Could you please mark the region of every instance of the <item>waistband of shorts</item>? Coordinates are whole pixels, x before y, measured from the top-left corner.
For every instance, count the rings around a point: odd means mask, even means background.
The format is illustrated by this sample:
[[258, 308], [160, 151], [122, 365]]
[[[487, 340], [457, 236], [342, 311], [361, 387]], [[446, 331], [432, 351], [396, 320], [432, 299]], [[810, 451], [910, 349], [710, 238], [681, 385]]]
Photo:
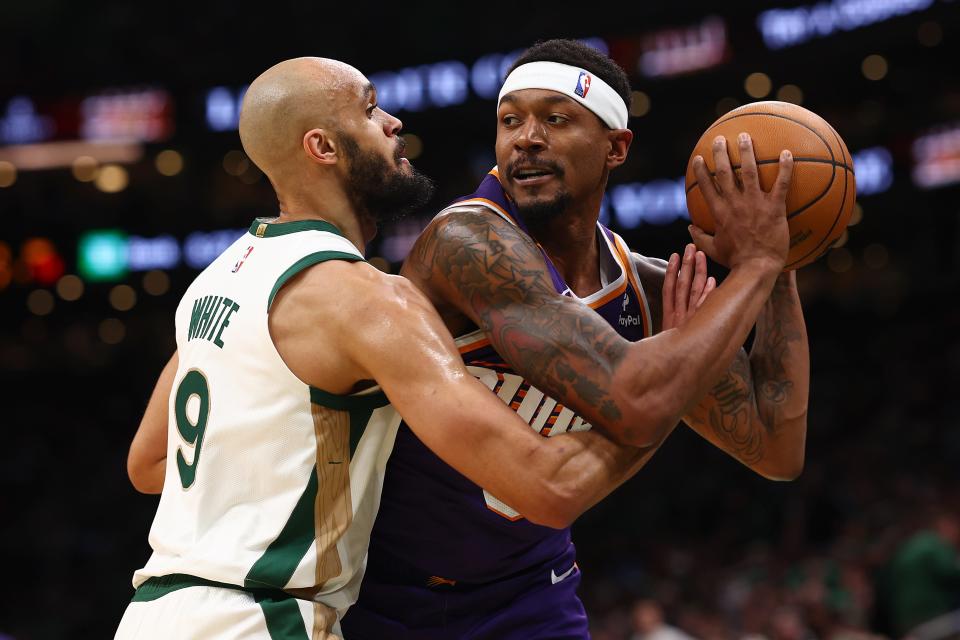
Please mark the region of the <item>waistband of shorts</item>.
[[171, 574], [163, 576], [150, 577], [136, 589], [132, 602], [146, 602], [158, 599], [170, 593], [186, 588], [199, 586], [228, 589], [241, 591], [251, 594], [256, 601], [271, 598], [289, 598], [293, 596], [279, 589], [265, 588], [253, 588], [227, 583], [223, 583], [185, 574]]

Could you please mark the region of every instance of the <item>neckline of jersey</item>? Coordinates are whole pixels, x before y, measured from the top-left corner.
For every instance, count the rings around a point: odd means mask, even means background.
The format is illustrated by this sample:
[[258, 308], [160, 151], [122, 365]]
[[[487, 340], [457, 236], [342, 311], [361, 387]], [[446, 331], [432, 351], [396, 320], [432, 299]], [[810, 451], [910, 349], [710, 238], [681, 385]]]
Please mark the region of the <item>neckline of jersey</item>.
[[249, 233], [258, 237], [274, 237], [297, 232], [315, 230], [333, 233], [341, 237], [345, 237], [341, 231], [331, 223], [325, 220], [314, 219], [308, 220], [300, 220], [288, 222], [273, 222], [264, 218], [256, 218], [250, 226]]

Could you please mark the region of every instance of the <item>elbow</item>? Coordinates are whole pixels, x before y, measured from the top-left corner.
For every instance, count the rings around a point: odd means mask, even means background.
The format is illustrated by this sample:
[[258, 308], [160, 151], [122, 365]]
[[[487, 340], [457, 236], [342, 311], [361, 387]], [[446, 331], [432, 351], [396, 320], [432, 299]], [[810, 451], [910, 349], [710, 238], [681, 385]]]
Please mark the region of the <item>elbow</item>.
[[531, 492], [525, 509], [521, 511], [525, 519], [534, 524], [560, 530], [570, 527], [583, 510], [578, 508], [577, 495], [572, 492], [568, 492], [559, 487], [551, 486], [544, 486], [540, 491]]
[[[783, 454], [771, 464], [757, 470], [762, 476], [770, 480], [784, 482], [796, 480], [802, 474], [805, 464], [805, 438], [801, 438], [799, 442], [785, 450]], [[805, 434], [805, 419], [803, 431]]]
[[800, 477], [804, 469], [805, 463], [805, 447], [801, 445], [797, 450], [790, 458], [788, 462], [781, 471], [780, 477], [776, 480], [785, 481], [793, 481]]
[[149, 495], [158, 494], [162, 492], [163, 484], [164, 460], [150, 464], [144, 462], [131, 455], [127, 461], [127, 471], [128, 477], [134, 489], [141, 493]]
[[623, 414], [620, 428], [608, 430], [610, 437], [619, 444], [639, 448], [647, 448], [659, 445], [680, 420], [683, 414], [683, 407], [668, 398], [666, 394], [650, 392], [639, 397], [625, 400], [624, 405], [626, 409]]
[[802, 453], [797, 460], [789, 460], [773, 468], [760, 470], [760, 474], [764, 477], [769, 480], [780, 482], [787, 482], [795, 480], [801, 475], [804, 467], [804, 461]]

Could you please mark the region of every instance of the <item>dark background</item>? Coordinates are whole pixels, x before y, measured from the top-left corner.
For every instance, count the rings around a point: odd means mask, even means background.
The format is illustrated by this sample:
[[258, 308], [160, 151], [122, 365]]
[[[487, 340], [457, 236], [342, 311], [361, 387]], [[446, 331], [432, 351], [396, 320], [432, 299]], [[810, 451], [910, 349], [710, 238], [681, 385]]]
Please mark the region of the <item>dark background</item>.
[[[237, 3], [72, 3], [36, 0], [0, 8], [0, 110], [18, 95], [68, 122], [82, 97], [118, 87], [159, 87], [170, 93], [172, 132], [143, 146], [143, 158], [127, 166], [129, 186], [110, 194], [75, 178], [69, 167], [17, 171], [14, 183], [0, 189], [0, 402], [0, 560], [6, 583], [0, 603], [0, 638], [110, 638], [131, 594], [130, 575], [148, 556], [146, 537], [157, 499], [135, 493], [125, 475], [125, 452], [157, 375], [174, 348], [173, 310], [196, 270], [181, 263], [158, 274], [134, 271], [108, 282], [86, 281], [80, 299], [66, 301], [57, 285], [62, 274], [77, 274], [77, 242], [90, 229], [117, 229], [142, 237], [244, 228], [253, 217], [277, 212], [270, 185], [253, 169], [228, 174], [224, 155], [240, 148], [236, 131], [213, 132], [205, 122], [205, 96], [214, 85], [236, 90], [281, 58], [317, 54], [347, 61], [369, 75], [455, 59], [469, 66], [488, 53], [508, 53], [548, 37], [601, 38], [651, 103], [648, 114], [630, 119], [635, 138], [629, 162], [611, 177], [611, 185], [678, 179], [697, 138], [720, 113], [754, 99], [743, 88], [748, 73], [763, 72], [772, 80], [771, 100], [785, 83], [802, 88], [802, 104], [829, 119], [853, 153], [876, 146], [889, 151], [890, 187], [860, 197], [855, 226], [830, 255], [798, 273], [811, 342], [812, 378], [806, 470], [794, 483], [772, 483], [755, 476], [681, 427], [640, 474], [574, 525], [584, 579], [581, 591], [598, 639], [626, 639], [633, 630], [630, 611], [640, 597], [655, 600], [668, 622], [697, 637], [805, 638], [903, 634], [907, 627], [895, 612], [898, 593], [892, 560], [915, 535], [957, 509], [957, 465], [960, 455], [956, 397], [960, 374], [960, 252], [960, 182], [922, 190], [913, 181], [915, 139], [932, 131], [960, 128], [960, 3], [945, 0], [872, 24], [771, 51], [761, 38], [756, 17], [765, 9], [813, 4], [741, 2], [722, 6], [709, 2], [554, 4], [525, 10], [512, 3], [456, 8], [454, 3], [313, 3], [279, 0], [247, 8]], [[384, 230], [369, 252], [399, 266], [390, 238], [402, 249], [445, 201], [470, 191], [493, 161], [494, 102], [471, 93], [463, 104], [396, 112], [423, 146], [414, 163], [440, 185], [435, 200], [413, 223]], [[661, 29], [693, 27], [717, 15], [727, 31], [724, 60], [711, 68], [668, 77], [648, 78], [636, 69], [637, 56]], [[610, 224], [640, 253], [664, 257], [686, 242], [686, 219], [626, 228], [615, 215]], [[154, 159], [164, 149], [179, 152], [184, 169], [172, 177], [158, 174]], [[865, 78], [861, 65], [868, 55], [883, 55], [889, 70], [876, 81]], [[118, 283], [133, 287], [135, 305], [116, 304]], [[956, 133], [946, 153], [960, 163]], [[948, 582], [942, 588], [953, 608], [960, 608]]]

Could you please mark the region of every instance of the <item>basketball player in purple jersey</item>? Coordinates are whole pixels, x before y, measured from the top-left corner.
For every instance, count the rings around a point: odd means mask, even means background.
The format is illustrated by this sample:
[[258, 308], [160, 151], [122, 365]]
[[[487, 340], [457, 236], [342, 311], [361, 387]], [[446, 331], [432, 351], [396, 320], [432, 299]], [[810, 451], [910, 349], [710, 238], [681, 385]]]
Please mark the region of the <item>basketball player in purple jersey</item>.
[[[597, 221], [609, 171], [623, 163], [633, 136], [626, 123], [631, 89], [623, 71], [605, 56], [573, 41], [550, 41], [533, 47], [518, 58], [500, 94], [496, 151], [498, 165], [473, 193], [446, 208], [420, 236], [402, 272], [428, 294], [455, 337], [468, 369], [544, 437], [599, 426], [636, 453], [611, 462], [607, 493], [638, 470], [673, 429], [669, 408], [679, 406], [686, 423], [711, 442], [767, 478], [793, 479], [803, 466], [809, 364], [805, 330], [793, 274], [781, 274], [787, 247], [784, 200], [793, 164], [788, 151], [781, 155], [778, 182], [769, 195], [760, 189], [750, 138], [739, 140], [743, 162], [739, 181], [734, 175], [722, 138], [713, 147], [718, 170], [713, 182], [700, 159], [695, 166], [700, 183], [717, 185], [706, 197], [721, 229], [715, 237], [691, 228], [697, 247], [732, 270], [704, 307], [690, 318], [686, 294], [709, 290], [703, 255], [692, 244], [666, 262], [630, 253], [622, 239]], [[346, 640], [588, 638], [586, 615], [575, 593], [580, 578], [568, 527], [576, 516], [572, 509], [545, 526], [529, 523], [517, 510], [449, 468], [402, 425], [390, 460], [360, 598], [343, 622]], [[768, 223], [735, 230], [738, 221], [762, 211]], [[739, 348], [756, 322], [756, 338], [750, 355]]]

